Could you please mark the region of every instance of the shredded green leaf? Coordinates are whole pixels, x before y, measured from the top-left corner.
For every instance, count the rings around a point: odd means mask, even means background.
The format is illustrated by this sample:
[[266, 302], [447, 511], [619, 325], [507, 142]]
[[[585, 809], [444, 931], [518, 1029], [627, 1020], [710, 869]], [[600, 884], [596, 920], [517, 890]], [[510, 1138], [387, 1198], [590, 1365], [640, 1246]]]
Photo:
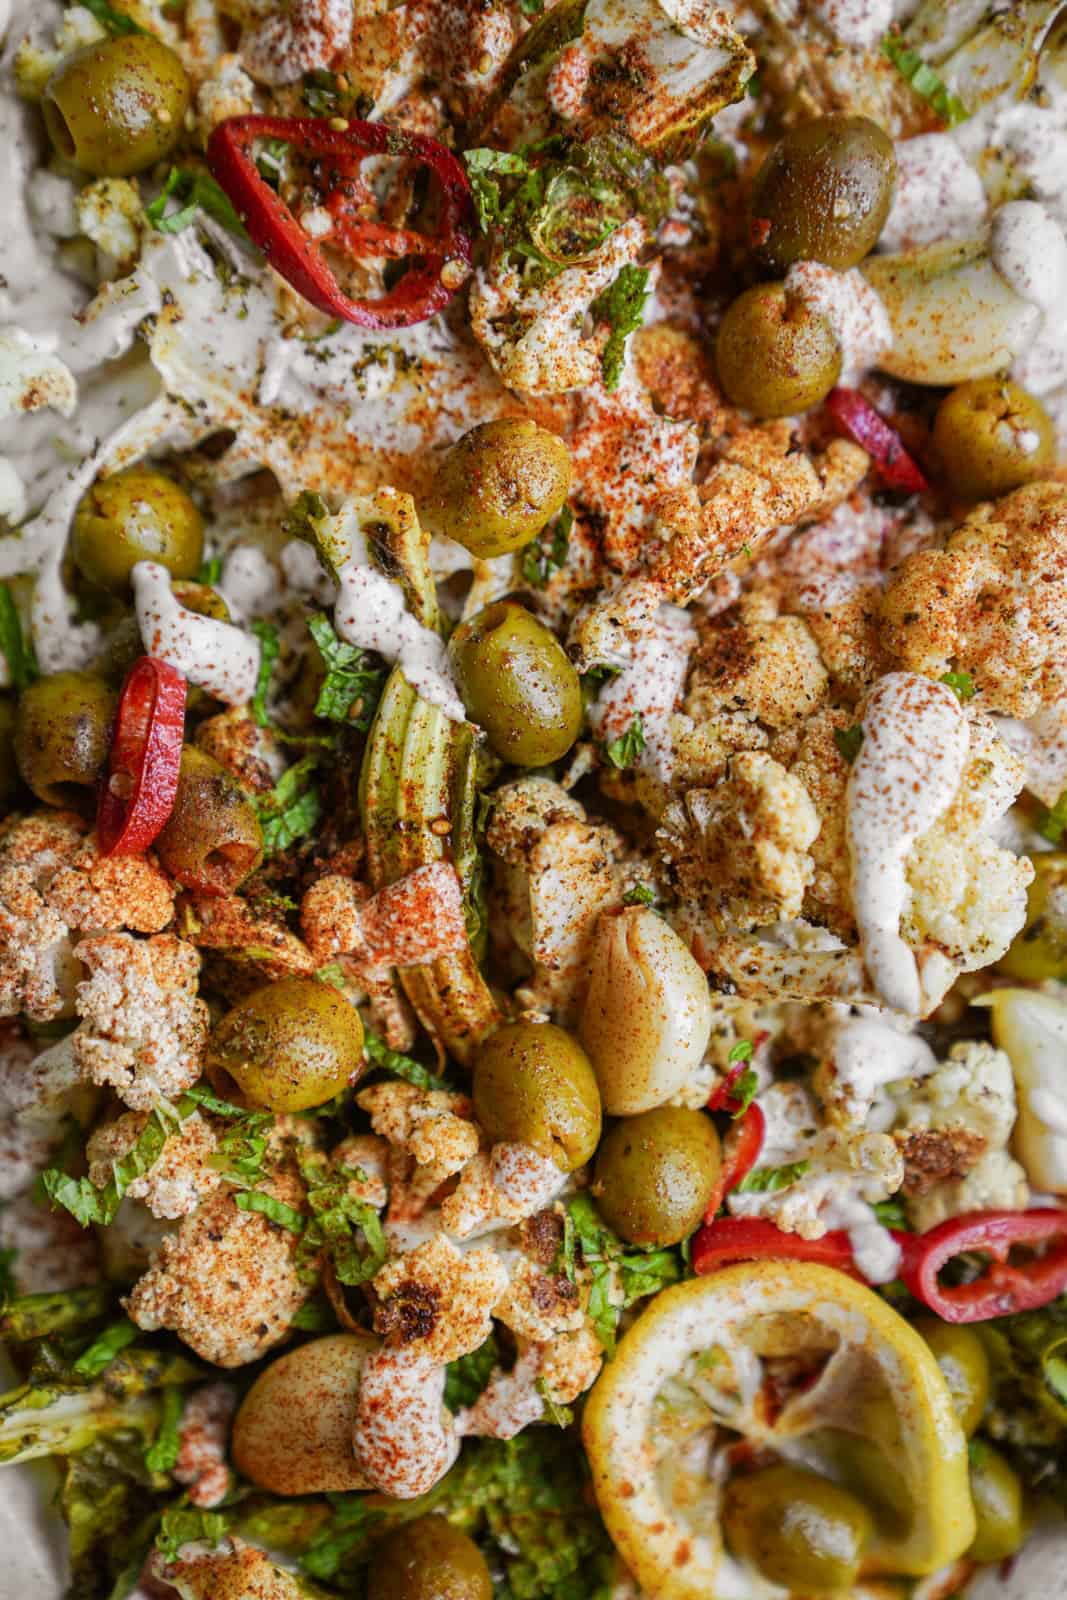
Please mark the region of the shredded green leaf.
[[574, 518], [571, 508], [565, 505], [557, 516], [522, 552], [521, 570], [524, 580], [535, 588], [544, 588], [555, 573], [561, 570], [566, 564]]
[[788, 1187], [806, 1175], [810, 1168], [810, 1161], [802, 1160], [797, 1162], [785, 1164], [776, 1167], [756, 1168], [749, 1172], [737, 1187], [737, 1192], [777, 1192]]
[[735, 1119], [740, 1118], [755, 1098], [759, 1089], [759, 1078], [754, 1068], [749, 1067], [741, 1074], [731, 1090], [731, 1101], [735, 1108], [732, 1113]]
[[303, 1214], [288, 1204], [259, 1190], [252, 1189], [238, 1193], [233, 1201], [239, 1210], [261, 1214], [277, 1225], [297, 1234], [302, 1234], [305, 1228], [306, 1220]]
[[142, 29], [129, 15], [114, 8], [104, 0], [78, 0], [113, 37], [134, 34], [144, 34], [146, 30]]
[[40, 675], [32, 641], [23, 631], [22, 624], [10, 585], [0, 581], [0, 650], [7, 664], [11, 684], [16, 692], [21, 692]]
[[950, 687], [957, 695], [961, 702], [969, 700], [976, 694], [976, 687], [972, 675], [966, 671], [948, 672], [941, 676], [940, 681]]
[[231, 1524], [232, 1515], [225, 1511], [200, 1509], [187, 1504], [181, 1504], [164, 1510], [154, 1544], [168, 1562], [174, 1562], [182, 1545], [201, 1542], [215, 1546], [222, 1540]]
[[546, 1381], [543, 1377], [538, 1377], [535, 1381], [535, 1387], [542, 1399], [544, 1407], [544, 1417], [560, 1428], [567, 1428], [574, 1422], [574, 1412], [570, 1406], [562, 1405], [555, 1401], [549, 1393]]
[[629, 727], [622, 736], [601, 746], [605, 758], [613, 767], [622, 770], [632, 767], [645, 747], [645, 738], [641, 713], [635, 713]]
[[850, 765], [856, 760], [863, 742], [863, 729], [861, 724], [855, 724], [845, 729], [835, 729], [833, 735], [835, 744], [843, 759]]
[[16, 1288], [14, 1272], [14, 1266], [18, 1253], [15, 1248], [0, 1249], [0, 1304], [5, 1306], [14, 1297]]
[[626, 892], [623, 897], [623, 904], [629, 906], [641, 905], [646, 906], [654, 906], [656, 902], [656, 893], [650, 885], [642, 882], [636, 885]]
[[259, 727], [265, 728], [270, 725], [267, 709], [267, 699], [273, 667], [279, 653], [280, 643], [277, 627], [262, 620], [252, 621], [251, 630], [260, 643], [260, 659], [255, 688], [251, 703], [252, 715]]
[[947, 127], [954, 127], [967, 120], [971, 113], [959, 98], [946, 84], [933, 67], [928, 64], [916, 50], [910, 48], [898, 33], [889, 33], [882, 42], [882, 52], [893, 64], [920, 97], [927, 102]]
[[46, 1169], [40, 1177], [44, 1192], [51, 1201], [66, 1208], [84, 1228], [93, 1224], [107, 1226], [113, 1221], [123, 1197], [130, 1184], [150, 1170], [158, 1159], [167, 1139], [192, 1108], [192, 1101], [185, 1100], [174, 1107], [162, 1102], [153, 1109], [135, 1143], [128, 1153], [112, 1163], [110, 1179], [103, 1187], [96, 1187], [88, 1177], [74, 1178], [56, 1168]]
[[611, 285], [593, 302], [592, 309], [594, 316], [610, 325], [611, 331], [601, 355], [602, 378], [605, 388], [613, 392], [618, 386], [625, 365], [626, 343], [629, 335], [641, 327], [648, 293], [649, 273], [647, 269], [624, 264]]
[[475, 1350], [453, 1362], [447, 1367], [444, 1399], [445, 1405], [453, 1412], [472, 1406], [484, 1391], [495, 1368], [501, 1364], [501, 1351], [495, 1333], [491, 1333], [484, 1343]]
[[386, 670], [370, 653], [340, 639], [327, 617], [321, 614], [309, 619], [308, 626], [322, 657], [326, 673], [314, 710], [316, 716], [350, 725], [364, 731], [369, 728], [385, 683]]
[[743, 1039], [734, 1044], [728, 1054], [728, 1062], [732, 1064], [738, 1062], [750, 1060], [753, 1054], [753, 1044], [751, 1040]]
[[882, 1226], [889, 1228], [911, 1231], [904, 1205], [900, 1200], [894, 1198], [875, 1203], [872, 1207], [875, 1217]]
[[[198, 169], [171, 167], [159, 196], [145, 208], [145, 217], [157, 231], [167, 234], [179, 233], [194, 223], [198, 211], [202, 211], [236, 235], [247, 238], [245, 229], [227, 195], [210, 175]], [[167, 206], [171, 198], [178, 203], [180, 209], [168, 213]]]
[[202, 563], [196, 575], [196, 582], [208, 586], [214, 586], [218, 584], [222, 573], [222, 560], [221, 556], [216, 555], [209, 558]]
[[540, 16], [544, 11], [544, 0], [519, 0], [519, 8], [522, 14], [528, 16]]
[[1059, 845], [1067, 832], [1067, 789], [1059, 797], [1054, 806], [1047, 811], [1037, 826], [1037, 830], [1041, 836], [1054, 845]]
[[364, 1030], [364, 1049], [369, 1061], [375, 1066], [384, 1069], [424, 1090], [449, 1090], [453, 1086], [409, 1057], [392, 1050], [385, 1042], [371, 1032]]
[[358, 1169], [336, 1168], [321, 1151], [298, 1155], [298, 1163], [307, 1188], [308, 1219], [297, 1255], [297, 1270], [306, 1281], [315, 1279], [314, 1259], [324, 1252], [330, 1257], [338, 1282], [347, 1286], [369, 1282], [385, 1262], [389, 1254], [379, 1214], [372, 1206], [352, 1196], [349, 1191], [353, 1179], [362, 1176]]
[[589, 1271], [591, 1278], [587, 1310], [602, 1344], [610, 1356], [614, 1353], [617, 1325], [622, 1311], [637, 1300], [653, 1294], [684, 1276], [684, 1264], [677, 1250], [628, 1251], [622, 1240], [610, 1229], [600, 1216], [591, 1197], [586, 1193], [579, 1193], [566, 1206], [560, 1269], [574, 1281], [580, 1263]]
[[73, 1364], [73, 1371], [82, 1377], [94, 1378], [104, 1371], [118, 1354], [140, 1336], [140, 1330], [126, 1317], [103, 1330]]
[[322, 802], [319, 788], [311, 781], [320, 757], [311, 753], [292, 765], [268, 794], [257, 796], [255, 802], [262, 829], [264, 854], [271, 855], [285, 850], [295, 842], [313, 831], [322, 816]]
[[179, 1387], [171, 1386], [163, 1390], [163, 1406], [159, 1430], [154, 1441], [145, 1452], [145, 1465], [153, 1472], [166, 1473], [172, 1471], [177, 1461], [180, 1448], [180, 1421], [184, 1405], [184, 1397]]
[[81, 1329], [113, 1312], [115, 1308], [116, 1294], [114, 1287], [108, 1284], [99, 1284], [76, 1289], [44, 1292], [18, 1297], [6, 1302], [0, 1322], [0, 1336], [16, 1344]]

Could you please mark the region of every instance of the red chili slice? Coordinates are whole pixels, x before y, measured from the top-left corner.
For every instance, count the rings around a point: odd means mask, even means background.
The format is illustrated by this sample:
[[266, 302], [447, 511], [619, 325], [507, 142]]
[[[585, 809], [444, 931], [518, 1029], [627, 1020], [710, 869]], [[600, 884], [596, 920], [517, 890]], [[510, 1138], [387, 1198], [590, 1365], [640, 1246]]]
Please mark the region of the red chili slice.
[[[208, 141], [207, 158], [212, 173], [235, 207], [250, 236], [272, 265], [303, 298], [325, 313], [371, 329], [399, 328], [421, 322], [443, 309], [464, 279], [472, 256], [474, 214], [469, 183], [461, 162], [438, 141], [373, 122], [352, 119], [342, 131], [323, 119], [251, 115], [229, 118], [217, 125]], [[323, 203], [333, 216], [339, 245], [354, 258], [413, 257], [414, 263], [391, 289], [376, 300], [353, 300], [343, 291], [317, 243], [302, 229], [290, 209], [256, 169], [253, 146], [260, 139], [281, 139], [299, 152], [329, 165], [331, 187]], [[354, 214], [371, 196], [359, 177], [359, 163], [373, 155], [397, 156], [422, 163], [436, 178], [440, 199], [437, 230], [432, 236], [368, 221]], [[451, 262], [460, 265], [453, 282], [445, 283], [442, 273]]]
[[719, 1181], [705, 1211], [705, 1221], [711, 1222], [721, 1205], [725, 1196], [738, 1186], [757, 1163], [764, 1142], [766, 1123], [764, 1113], [758, 1104], [752, 1103], [738, 1116], [723, 1139], [722, 1162]]
[[133, 854], [145, 851], [163, 828], [171, 812], [177, 790], [184, 729], [186, 681], [183, 675], [161, 658], [143, 657], [133, 664], [122, 687], [109, 754], [107, 773], [98, 803], [97, 829], [99, 848], [104, 856]]
[[828, 411], [842, 432], [868, 451], [882, 480], [887, 487], [909, 493], [925, 492], [931, 486], [919, 466], [907, 450], [899, 434], [858, 391], [846, 388], [835, 388], [825, 402]]
[[[1067, 1289], [1067, 1209], [1043, 1208], [1024, 1212], [986, 1211], [951, 1218], [920, 1235], [893, 1233], [902, 1250], [901, 1278], [914, 1297], [949, 1323], [976, 1322], [1044, 1306]], [[972, 1251], [992, 1256], [989, 1266], [973, 1281], [957, 1285], [942, 1285], [938, 1274], [952, 1258]], [[1020, 1264], [1009, 1262], [1010, 1250], [1015, 1246], [1044, 1247], [1043, 1252]]]
[[854, 1277], [861, 1277], [855, 1266], [848, 1233], [840, 1230], [829, 1232], [817, 1239], [805, 1239], [798, 1235], [780, 1230], [773, 1223], [757, 1218], [725, 1217], [705, 1224], [694, 1235], [692, 1249], [692, 1266], [696, 1275], [706, 1275], [731, 1263], [762, 1259], [798, 1259], [816, 1262], [836, 1268]]

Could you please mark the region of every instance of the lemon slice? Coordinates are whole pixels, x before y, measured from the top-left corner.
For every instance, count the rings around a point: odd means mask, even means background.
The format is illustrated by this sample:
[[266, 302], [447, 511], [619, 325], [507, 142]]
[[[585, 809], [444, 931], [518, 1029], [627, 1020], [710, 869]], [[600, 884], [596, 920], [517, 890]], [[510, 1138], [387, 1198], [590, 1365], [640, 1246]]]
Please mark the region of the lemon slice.
[[1013, 1149], [1034, 1187], [1059, 1194], [1067, 1193], [1067, 1003], [1054, 995], [1035, 990], [1008, 988], [994, 991], [986, 1000], [992, 1011], [993, 1041], [1009, 1055], [1014, 1073], [1018, 1103], [1018, 1116], [1014, 1131]]
[[[738, 1437], [841, 1481], [868, 1500], [878, 1529], [865, 1559], [864, 1574], [926, 1575], [954, 1560], [970, 1546], [975, 1525], [969, 1490], [966, 1443], [934, 1356], [919, 1334], [870, 1289], [831, 1269], [805, 1262], [761, 1262], [739, 1265], [662, 1291], [626, 1335], [592, 1391], [582, 1425], [598, 1502], [611, 1536], [644, 1591], [655, 1600], [718, 1600], [755, 1590], [724, 1552], [719, 1521], [719, 1496]], [[807, 1382], [789, 1385], [789, 1373]]]

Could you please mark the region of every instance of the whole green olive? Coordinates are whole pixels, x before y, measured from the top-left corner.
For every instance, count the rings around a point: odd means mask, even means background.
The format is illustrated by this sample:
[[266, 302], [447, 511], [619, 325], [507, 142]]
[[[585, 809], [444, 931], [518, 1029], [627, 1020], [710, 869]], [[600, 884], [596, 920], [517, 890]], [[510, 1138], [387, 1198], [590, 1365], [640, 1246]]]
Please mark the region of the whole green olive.
[[184, 886], [206, 894], [231, 894], [257, 866], [262, 856], [263, 842], [261, 825], [252, 801], [230, 773], [209, 755], [192, 745], [183, 746], [178, 786], [172, 811], [154, 846], [165, 869]]
[[529, 542], [562, 508], [571, 486], [572, 468], [568, 449], [561, 439], [530, 420], [508, 417], [477, 425], [458, 440], [447, 452], [436, 477], [425, 514], [432, 527], [457, 541], [478, 558], [485, 559], [513, 552]]
[[87, 790], [94, 790], [105, 767], [117, 696], [101, 676], [86, 672], [59, 672], [40, 678], [21, 693], [17, 709], [14, 742], [16, 763], [24, 781], [39, 799], [54, 806], [78, 806], [85, 803]]
[[1028, 889], [1026, 922], [998, 964], [998, 970], [1008, 976], [1025, 981], [1053, 979], [1067, 980], [1067, 851], [1058, 850], [1033, 854], [1034, 877]]
[[804, 1593], [850, 1589], [857, 1577], [865, 1548], [873, 1532], [873, 1518], [860, 1499], [832, 1481], [800, 1467], [778, 1464], [733, 1480], [726, 1489], [722, 1526], [733, 1553], [750, 1562], [770, 1582]]
[[756, 177], [750, 200], [752, 232], [760, 263], [771, 273], [782, 274], [797, 261], [813, 260], [844, 271], [871, 253], [882, 231], [892, 202], [897, 166], [893, 142], [880, 126], [863, 116], [830, 115], [793, 128], [783, 136], [766, 157]]
[[733, 301], [724, 314], [717, 337], [715, 356], [720, 383], [730, 401], [762, 417], [787, 416], [803, 411], [823, 400], [836, 383], [841, 371], [842, 352], [829, 321], [796, 297], [788, 295], [782, 283], [770, 283], [752, 287]]
[[989, 377], [960, 384], [941, 401], [934, 421], [933, 442], [955, 495], [974, 500], [998, 497], [1044, 474], [1056, 463], [1055, 427], [1043, 405], [1020, 385], [1004, 378]]
[[699, 1111], [666, 1105], [618, 1121], [606, 1134], [597, 1155], [592, 1192], [607, 1223], [628, 1242], [645, 1247], [665, 1247], [679, 1242], [698, 1226], [715, 1191], [720, 1175], [721, 1151], [718, 1133], [710, 1119]]
[[98, 480], [84, 493], [75, 513], [72, 536], [72, 555], [85, 578], [117, 594], [128, 593], [133, 565], [142, 560], [156, 561], [166, 567], [174, 578], [190, 579], [199, 568], [203, 549], [203, 523], [199, 512], [184, 488], [165, 475], [140, 465]]
[[276, 1112], [298, 1112], [324, 1103], [357, 1079], [364, 1069], [362, 1025], [357, 1011], [335, 988], [313, 977], [294, 976], [258, 988], [232, 1008], [214, 1028], [205, 1053], [205, 1071], [222, 1094], [237, 1092], [248, 1104]]
[[1001, 1561], [1014, 1554], [1020, 1547], [1024, 1534], [1024, 1506], [1022, 1486], [1019, 1477], [1003, 1456], [982, 1440], [971, 1446], [970, 1485], [978, 1530], [968, 1553], [974, 1561], [981, 1563]]
[[582, 719], [581, 687], [577, 672], [551, 631], [522, 606], [512, 601], [497, 601], [457, 627], [449, 643], [449, 656], [463, 702], [471, 719], [483, 728], [496, 755], [517, 766], [545, 766], [563, 756], [578, 736]]
[[492, 1600], [493, 1586], [485, 1559], [472, 1540], [440, 1515], [429, 1514], [404, 1523], [374, 1547], [367, 1578], [366, 1600]]
[[569, 1033], [554, 1024], [519, 1021], [504, 1024], [479, 1046], [473, 1065], [473, 1098], [478, 1119], [492, 1141], [524, 1141], [565, 1171], [572, 1171], [591, 1159], [601, 1132], [601, 1105], [593, 1068], [581, 1046]]
[[131, 33], [95, 42], [64, 58], [48, 80], [41, 105], [48, 134], [58, 154], [93, 176], [122, 177], [145, 171], [168, 153], [180, 138], [192, 88], [179, 56], [158, 38], [147, 33]]
[[934, 1353], [946, 1383], [963, 1431], [969, 1437], [979, 1425], [990, 1394], [990, 1367], [986, 1349], [979, 1336], [968, 1326], [946, 1323], [935, 1317], [923, 1317], [914, 1324]]

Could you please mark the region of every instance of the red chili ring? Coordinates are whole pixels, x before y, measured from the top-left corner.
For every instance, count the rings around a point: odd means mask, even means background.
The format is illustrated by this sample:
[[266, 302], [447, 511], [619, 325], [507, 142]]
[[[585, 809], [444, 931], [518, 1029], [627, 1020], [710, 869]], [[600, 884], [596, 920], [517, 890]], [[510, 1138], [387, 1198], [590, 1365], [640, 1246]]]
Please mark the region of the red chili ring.
[[104, 856], [135, 854], [145, 851], [161, 831], [172, 811], [177, 790], [184, 731], [186, 679], [165, 660], [143, 656], [130, 668], [122, 688], [109, 752], [107, 772], [98, 802], [97, 829], [99, 847]]

